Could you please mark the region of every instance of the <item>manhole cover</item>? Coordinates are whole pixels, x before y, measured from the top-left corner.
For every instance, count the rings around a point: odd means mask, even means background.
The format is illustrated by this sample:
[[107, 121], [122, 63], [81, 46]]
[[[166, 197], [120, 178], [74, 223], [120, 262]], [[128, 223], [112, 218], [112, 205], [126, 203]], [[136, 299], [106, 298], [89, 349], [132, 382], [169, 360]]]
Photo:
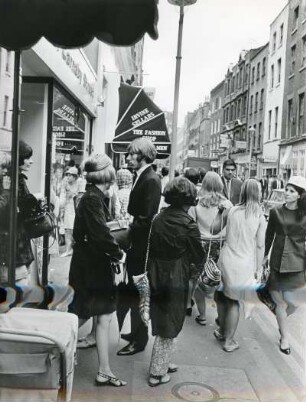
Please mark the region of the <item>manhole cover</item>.
[[219, 393], [213, 388], [207, 385], [202, 383], [192, 382], [186, 382], [180, 383], [175, 385], [172, 389], [172, 394], [178, 399], [190, 402], [202, 402], [219, 401], [220, 397]]

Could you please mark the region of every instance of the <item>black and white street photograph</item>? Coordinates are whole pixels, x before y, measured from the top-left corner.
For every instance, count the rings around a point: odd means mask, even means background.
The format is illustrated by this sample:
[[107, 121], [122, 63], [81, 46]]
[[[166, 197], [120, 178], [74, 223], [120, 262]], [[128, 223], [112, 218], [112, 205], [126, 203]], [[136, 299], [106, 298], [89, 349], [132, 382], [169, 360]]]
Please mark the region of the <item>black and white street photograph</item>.
[[0, 0], [0, 402], [306, 402], [306, 0]]

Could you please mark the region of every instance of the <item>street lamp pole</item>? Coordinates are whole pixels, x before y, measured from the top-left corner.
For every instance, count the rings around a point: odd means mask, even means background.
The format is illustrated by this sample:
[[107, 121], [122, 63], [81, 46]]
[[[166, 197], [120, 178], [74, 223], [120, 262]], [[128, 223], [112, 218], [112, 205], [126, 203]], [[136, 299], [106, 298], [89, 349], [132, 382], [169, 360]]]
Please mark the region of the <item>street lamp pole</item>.
[[171, 150], [170, 167], [169, 176], [171, 181], [173, 179], [176, 165], [177, 147], [177, 131], [178, 113], [179, 91], [180, 83], [181, 63], [182, 55], [181, 51], [182, 47], [182, 35], [183, 31], [184, 11], [184, 6], [195, 4], [197, 0], [168, 0], [169, 3], [180, 7], [180, 14], [178, 32], [177, 52], [176, 61], [175, 81], [173, 114], [172, 127]]
[[254, 135], [256, 131], [254, 127], [250, 127], [252, 128], [249, 128], [250, 140], [250, 147], [249, 164], [249, 179], [251, 176], [251, 172], [252, 156], [253, 140], [253, 135]]

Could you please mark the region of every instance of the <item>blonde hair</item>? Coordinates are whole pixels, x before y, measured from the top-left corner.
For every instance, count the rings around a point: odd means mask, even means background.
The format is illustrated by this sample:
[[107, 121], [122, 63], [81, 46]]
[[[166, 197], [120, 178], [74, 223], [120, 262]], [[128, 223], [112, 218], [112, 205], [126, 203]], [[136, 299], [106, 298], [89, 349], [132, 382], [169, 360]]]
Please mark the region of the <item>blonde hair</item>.
[[223, 184], [221, 179], [219, 175], [215, 172], [210, 171], [206, 173], [206, 174], [202, 182], [201, 188], [199, 192], [199, 204], [205, 207], [218, 206], [222, 200], [226, 200], [222, 193], [223, 191]]
[[260, 196], [261, 196], [258, 182], [254, 179], [247, 179], [242, 185], [240, 196], [240, 201], [238, 206], [245, 208], [246, 217], [254, 216], [258, 218], [262, 212], [260, 205]]

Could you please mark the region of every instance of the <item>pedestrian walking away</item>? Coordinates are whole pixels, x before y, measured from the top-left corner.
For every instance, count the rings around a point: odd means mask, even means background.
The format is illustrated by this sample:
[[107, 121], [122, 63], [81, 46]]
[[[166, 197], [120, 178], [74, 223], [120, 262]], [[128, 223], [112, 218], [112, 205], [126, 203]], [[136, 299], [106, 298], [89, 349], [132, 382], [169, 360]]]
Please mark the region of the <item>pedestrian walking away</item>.
[[190, 263], [198, 264], [202, 261], [204, 254], [201, 243], [200, 233], [197, 225], [188, 213], [188, 209], [196, 203], [197, 191], [196, 186], [184, 177], [172, 179], [165, 187], [165, 200], [170, 206], [164, 209], [153, 221], [150, 239], [150, 250], [148, 268], [148, 273], [151, 290], [151, 311], [152, 333], [155, 337], [150, 366], [149, 386], [155, 386], [169, 382], [170, 378], [169, 372], [173, 372], [178, 369], [171, 361], [175, 341], [181, 330], [185, 319], [190, 275]]

